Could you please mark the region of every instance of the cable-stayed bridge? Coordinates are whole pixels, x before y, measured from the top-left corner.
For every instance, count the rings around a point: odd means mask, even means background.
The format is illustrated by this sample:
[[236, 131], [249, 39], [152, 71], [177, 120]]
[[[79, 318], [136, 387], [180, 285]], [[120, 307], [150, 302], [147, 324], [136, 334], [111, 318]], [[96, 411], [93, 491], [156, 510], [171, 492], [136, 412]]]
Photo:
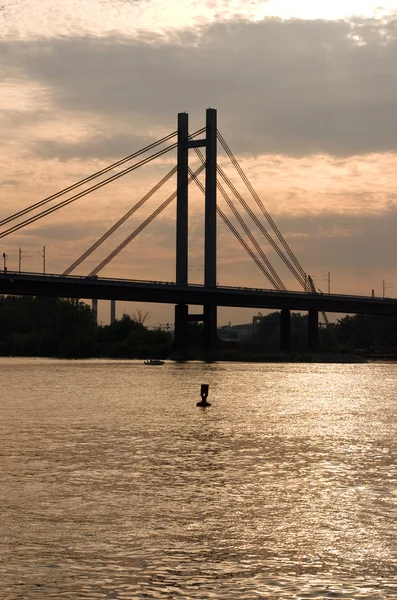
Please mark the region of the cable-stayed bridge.
[[[319, 292], [295, 255], [250, 182], [224, 138], [217, 128], [217, 113], [215, 109], [206, 109], [206, 126], [193, 133], [189, 134], [189, 116], [185, 113], [178, 114], [178, 129], [159, 140], [50, 196], [0, 220], [0, 238], [6, 237], [42, 219], [161, 157], [176, 150], [178, 163], [152, 188], [61, 274], [39, 274], [4, 271], [0, 273], [0, 293], [19, 295], [44, 295], [67, 297], [166, 303], [175, 305], [175, 356], [181, 358], [188, 357], [188, 321], [203, 321], [204, 341], [208, 358], [215, 358], [217, 334], [217, 306], [281, 309], [280, 330], [281, 349], [288, 350], [290, 345], [290, 310], [308, 311], [309, 345], [313, 350], [318, 344], [318, 317], [320, 312], [327, 322], [326, 312], [397, 315], [397, 300], [381, 298], [326, 294]], [[176, 251], [175, 282], [143, 281], [99, 277], [99, 273], [174, 201], [176, 201]], [[261, 271], [271, 287], [266, 289], [219, 286], [217, 282], [217, 217], [222, 221]], [[188, 278], [188, 256], [189, 187], [193, 184], [203, 193], [205, 206], [204, 239], [204, 285], [190, 284]], [[176, 189], [92, 270], [85, 276], [77, 276], [73, 273], [88, 258], [176, 174]], [[218, 144], [222, 148], [254, 204], [254, 209], [218, 162]], [[280, 276], [269, 259], [269, 250], [279, 259], [296, 281], [301, 291], [288, 291]], [[193, 171], [189, 165], [189, 153], [194, 150], [198, 167]], [[222, 209], [217, 200], [218, 194], [228, 206], [228, 214]], [[189, 306], [202, 306], [202, 312], [189, 313]], [[199, 177], [203, 172], [204, 184]]]

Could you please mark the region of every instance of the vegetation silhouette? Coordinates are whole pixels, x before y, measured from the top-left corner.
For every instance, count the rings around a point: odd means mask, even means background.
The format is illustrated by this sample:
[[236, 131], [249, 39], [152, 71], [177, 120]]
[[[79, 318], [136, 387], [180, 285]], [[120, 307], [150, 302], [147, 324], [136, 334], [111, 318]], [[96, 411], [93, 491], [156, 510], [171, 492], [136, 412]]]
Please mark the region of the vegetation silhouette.
[[[96, 323], [92, 310], [85, 302], [77, 299], [42, 297], [25, 297], [3, 296], [0, 300], [0, 356], [35, 356], [65, 358], [133, 358], [144, 359], [152, 357], [171, 358], [173, 349], [173, 336], [171, 332], [160, 328], [150, 329], [144, 325], [149, 314], [138, 310], [131, 316], [125, 314], [112, 324], [103, 326]], [[348, 315], [329, 325], [320, 327], [321, 352], [357, 352], [365, 356], [397, 358], [397, 317], [384, 316]], [[258, 323], [252, 335], [242, 340], [237, 339], [233, 329], [228, 340], [219, 340], [219, 358], [227, 360], [260, 360], [280, 352], [280, 312], [273, 312], [263, 317]], [[307, 348], [307, 314], [291, 313], [291, 352], [304, 353]], [[190, 359], [202, 359], [202, 324], [193, 322], [189, 324]]]
[[0, 298], [0, 356], [35, 356], [69, 358], [107, 357], [118, 358], [147, 358], [153, 356], [163, 358], [169, 355], [173, 337], [169, 332], [160, 330], [150, 330], [144, 326], [145, 314], [138, 312], [136, 318], [125, 315], [110, 325], [103, 326], [97, 325], [92, 310], [85, 302], [75, 299], [35, 297], [16, 297], [9, 296]]

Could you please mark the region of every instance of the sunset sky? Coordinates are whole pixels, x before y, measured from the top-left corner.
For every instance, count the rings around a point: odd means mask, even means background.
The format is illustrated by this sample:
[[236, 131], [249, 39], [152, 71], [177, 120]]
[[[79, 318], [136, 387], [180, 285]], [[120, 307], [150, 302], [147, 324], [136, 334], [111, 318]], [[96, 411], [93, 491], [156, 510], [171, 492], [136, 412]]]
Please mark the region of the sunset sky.
[[[303, 0], [235, 1], [151, 0], [3, 0], [0, 10], [1, 125], [0, 219], [45, 197], [176, 129], [176, 113], [189, 111], [192, 131], [204, 125], [206, 107], [218, 108], [218, 126], [305, 270], [326, 290], [325, 276], [331, 271], [331, 292], [382, 295], [382, 280], [388, 282], [387, 295], [396, 296], [397, 158], [397, 0], [351, 0], [327, 2]], [[9, 269], [18, 268], [18, 247], [29, 253], [23, 259], [23, 270], [41, 271], [40, 248], [46, 246], [48, 272], [62, 272], [176, 163], [175, 153], [0, 241], [0, 252], [7, 252]], [[100, 273], [105, 276], [174, 281], [175, 277], [175, 205], [171, 205], [152, 225]], [[218, 248], [219, 284], [270, 287], [260, 271], [220, 222]], [[191, 190], [190, 271], [191, 281], [202, 280], [203, 201], [196, 191]], [[86, 275], [172, 191], [172, 181], [76, 272]], [[172, 308], [150, 305], [151, 325], [173, 320]], [[253, 311], [220, 310], [220, 323], [248, 321]], [[299, 287], [269, 251], [268, 255], [288, 289]], [[101, 303], [100, 319], [109, 321], [108, 303]], [[118, 313], [134, 311], [135, 306], [119, 304]], [[219, 162], [231, 173], [222, 153]], [[228, 213], [222, 198], [218, 204]]]

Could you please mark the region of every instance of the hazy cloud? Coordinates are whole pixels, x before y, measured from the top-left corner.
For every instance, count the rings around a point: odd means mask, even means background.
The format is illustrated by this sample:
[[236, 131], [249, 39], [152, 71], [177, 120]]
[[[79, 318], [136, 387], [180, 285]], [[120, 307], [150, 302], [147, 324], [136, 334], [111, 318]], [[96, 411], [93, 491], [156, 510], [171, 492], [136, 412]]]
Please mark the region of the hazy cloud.
[[94, 241], [109, 227], [105, 220], [98, 220], [88, 219], [83, 222], [65, 222], [49, 224], [45, 224], [37, 226], [29, 227], [24, 228], [20, 235], [28, 237], [36, 237], [39, 239], [44, 239], [54, 241], [71, 241], [80, 240], [92, 236], [94, 237]]
[[20, 185], [20, 183], [18, 180], [10, 178], [6, 178], [2, 179], [0, 177], [0, 185], [4, 186], [15, 187], [16, 187]]
[[[72, 37], [0, 42], [0, 67], [3, 73], [1, 118], [3, 149], [3, 217], [103, 167], [103, 162], [122, 157], [175, 129], [177, 112], [185, 110], [191, 113], [191, 131], [203, 126], [206, 106], [219, 108], [219, 128], [235, 152], [240, 154], [241, 163], [305, 269], [320, 281], [328, 269], [341, 280], [341, 291], [371, 291], [373, 279], [394, 281], [397, 219], [394, 164], [397, 150], [397, 122], [394, 115], [397, 98], [397, 20], [357, 19], [351, 22], [268, 19], [257, 23], [239, 20], [170, 33], [167, 38], [150, 32], [129, 37], [119, 35]], [[61, 272], [152, 186], [171, 166], [155, 163], [138, 176], [116, 184], [49, 219], [49, 224], [36, 224], [4, 240], [12, 263], [17, 265], [18, 247], [38, 249], [46, 244], [51, 272]], [[175, 225], [173, 205], [107, 267], [104, 275], [174, 280]], [[219, 271], [222, 284], [267, 286], [262, 274], [226, 228], [219, 223]], [[189, 220], [191, 276], [200, 279], [203, 247], [203, 202], [192, 195]], [[114, 248], [144, 217], [137, 215], [80, 270], [86, 273]], [[288, 287], [296, 286], [275, 259], [275, 266]], [[27, 264], [40, 263], [40, 255], [35, 249]]]
[[[120, 123], [124, 121], [126, 130], [141, 135], [144, 130], [174, 127], [176, 112], [187, 109], [200, 127], [207, 105], [219, 108], [220, 128], [236, 151], [251, 153], [282, 153], [292, 155], [327, 153], [342, 156], [372, 152], [393, 151], [397, 149], [397, 123], [394, 112], [397, 101], [397, 79], [394, 74], [397, 61], [397, 35], [396, 20], [384, 22], [374, 19], [363, 19], [352, 22], [266, 19], [260, 22], [239, 21], [213, 24], [200, 29], [175, 33], [169, 38], [150, 33], [134, 37], [84, 37], [22, 42], [1, 42], [1, 53], [4, 73], [16, 73], [46, 88], [55, 110], [78, 113], [82, 117], [94, 114], [113, 120], [120, 131]], [[96, 151], [100, 138], [96, 135], [84, 143], [84, 152], [87, 157]], [[60, 144], [57, 151], [66, 158], [73, 154], [73, 147]], [[116, 141], [108, 146], [109, 155], [118, 154]], [[40, 153], [48, 152], [48, 142], [44, 142]], [[81, 148], [75, 147], [77, 157]]]
[[146, 147], [156, 139], [143, 136], [131, 135], [116, 133], [115, 135], [101, 136], [100, 135], [77, 142], [65, 141], [54, 139], [35, 141], [33, 145], [36, 156], [46, 159], [50, 158], [64, 161], [77, 158], [86, 159], [119, 156], [128, 155], [135, 149]]
[[[303, 215], [292, 217], [281, 215], [278, 219], [278, 225], [286, 236], [302, 263], [308, 265], [315, 269], [329, 265], [342, 269], [358, 269], [365, 272], [378, 268], [380, 264], [386, 270], [394, 270], [396, 245], [394, 241], [397, 227], [397, 207], [374, 214], [347, 214], [329, 213], [315, 216], [309, 215]], [[299, 234], [295, 238], [294, 233]]]
[[[331, 270], [345, 275], [358, 273], [380, 277], [380, 266], [385, 274], [394, 272], [395, 266], [395, 233], [397, 226], [397, 207], [374, 215], [343, 215], [335, 212], [316, 216], [306, 215], [279, 215], [277, 223], [304, 269], [314, 275]], [[151, 266], [160, 270], [154, 278], [161, 278], [161, 268], [173, 281], [175, 256], [175, 222], [173, 216], [173, 207], [165, 219], [155, 221], [127, 247], [109, 267], [108, 272], [120, 277], [132, 269], [140, 273], [146, 270], [149, 278]], [[55, 244], [59, 241], [70, 243], [61, 253], [66, 259], [60, 259], [59, 270], [63, 269], [104, 233], [113, 222], [90, 219], [79, 223], [65, 222], [26, 228], [14, 242], [16, 246], [40, 247], [43, 239]], [[251, 259], [223, 223], [219, 222], [218, 256], [220, 272], [241, 281], [241, 285], [250, 285], [251, 277], [261, 280], [263, 276]], [[191, 244], [189, 261], [192, 278], [200, 277], [200, 267], [203, 262], [203, 219], [197, 218], [192, 220], [190, 231]], [[126, 227], [111, 238], [80, 269], [82, 273], [88, 272], [89, 266], [93, 267], [124, 239], [141, 222], [138, 217], [129, 221]], [[297, 285], [275, 253], [255, 227], [251, 226], [255, 236], [284, 281], [293, 288]]]

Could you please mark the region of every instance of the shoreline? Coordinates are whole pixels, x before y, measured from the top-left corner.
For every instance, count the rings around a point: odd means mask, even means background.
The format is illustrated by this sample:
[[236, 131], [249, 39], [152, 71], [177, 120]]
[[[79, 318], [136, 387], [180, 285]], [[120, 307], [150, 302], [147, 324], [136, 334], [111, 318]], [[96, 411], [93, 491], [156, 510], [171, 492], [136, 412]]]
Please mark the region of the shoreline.
[[[263, 355], [257, 354], [251, 356], [231, 355], [226, 355], [221, 353], [217, 359], [209, 361], [203, 357], [193, 356], [184, 361], [169, 357], [162, 357], [169, 363], [192, 362], [200, 362], [255, 363], [284, 363], [355, 364], [384, 363], [390, 363], [397, 362], [397, 356], [391, 355], [383, 356], [379, 355], [365, 356], [356, 354], [295, 352], [297, 353], [275, 353]], [[143, 361], [147, 359], [142, 357], [121, 356], [117, 357], [111, 356], [87, 356], [83, 357], [79, 356], [72, 357], [28, 355], [24, 356], [18, 355], [2, 355], [0, 358], [9, 359], [49, 359], [70, 361], [81, 360], [102, 360]]]
[[274, 353], [266, 355], [255, 355], [248, 357], [234, 356], [220, 356], [219, 360], [227, 362], [261, 362], [265, 363], [269, 362], [296, 363], [327, 363], [350, 364], [362, 364], [370, 362], [367, 358], [356, 354], [351, 354], [303, 352], [297, 352], [295, 353]]

